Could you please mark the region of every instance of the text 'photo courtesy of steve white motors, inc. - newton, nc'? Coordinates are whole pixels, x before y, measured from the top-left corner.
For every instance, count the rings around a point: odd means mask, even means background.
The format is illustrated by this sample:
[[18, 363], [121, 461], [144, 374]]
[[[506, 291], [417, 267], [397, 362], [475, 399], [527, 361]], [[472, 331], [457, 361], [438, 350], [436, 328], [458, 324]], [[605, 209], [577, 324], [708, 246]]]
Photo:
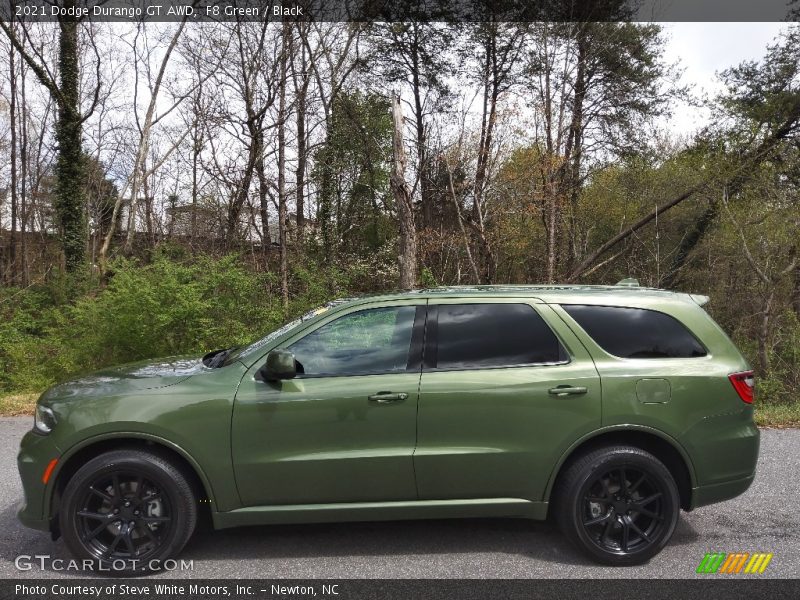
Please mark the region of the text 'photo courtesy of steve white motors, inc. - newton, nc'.
[[287, 585], [283, 583], [270, 583], [258, 582], [258, 585], [234, 584], [230, 585], [200, 584], [148, 583], [111, 583], [79, 584], [59, 583], [43, 585], [15, 584], [15, 593], [16, 597], [41, 597], [49, 594], [61, 597], [76, 597], [91, 598], [156, 596], [173, 597], [188, 595], [194, 597], [236, 597], [257, 595], [310, 597], [317, 596], [338, 596], [343, 585], [336, 583], [322, 583], [311, 585]]
[[128, 2], [114, 0], [79, 3], [74, 6], [57, 5], [39, 0], [31, 0], [27, 2], [17, 2], [13, 7], [14, 17], [18, 19], [43, 19], [73, 17], [77, 18], [118, 19], [181, 19], [186, 18], [211, 20], [229, 18], [256, 20], [265, 20], [279, 18], [294, 18], [307, 16], [304, 7], [291, 1], [283, 2], [218, 2], [211, 0], [206, 1], [182, 2], [178, 0], [168, 0], [161, 2], [140, 1]]

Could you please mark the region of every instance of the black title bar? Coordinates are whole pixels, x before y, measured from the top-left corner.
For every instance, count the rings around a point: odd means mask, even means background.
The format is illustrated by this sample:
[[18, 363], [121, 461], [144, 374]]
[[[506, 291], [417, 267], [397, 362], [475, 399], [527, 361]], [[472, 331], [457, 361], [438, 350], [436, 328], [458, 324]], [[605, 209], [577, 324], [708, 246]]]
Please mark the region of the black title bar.
[[104, 600], [128, 599], [143, 600], [207, 600], [212, 599], [249, 600], [395, 600], [425, 600], [429, 598], [440, 600], [502, 599], [507, 600], [585, 600], [618, 600], [622, 598], [705, 600], [740, 598], [767, 598], [771, 600], [796, 599], [800, 590], [797, 580], [790, 580], [718, 577], [681, 580], [652, 579], [630, 580], [577, 579], [573, 580], [363, 580], [341, 579], [318, 580], [246, 579], [238, 580], [136, 579], [105, 578], [75, 579], [68, 577], [57, 579], [0, 580], [0, 599], [83, 600], [93, 598]]
[[507, 22], [640, 21], [644, 22], [717, 21], [775, 22], [800, 20], [800, 0], [9, 0], [0, 3], [0, 20], [51, 22], [76, 19], [100, 22], [126, 22], [149, 21], [157, 22], [202, 21], [270, 21], [294, 20], [340, 22], [405, 21], [475, 22], [494, 21]]

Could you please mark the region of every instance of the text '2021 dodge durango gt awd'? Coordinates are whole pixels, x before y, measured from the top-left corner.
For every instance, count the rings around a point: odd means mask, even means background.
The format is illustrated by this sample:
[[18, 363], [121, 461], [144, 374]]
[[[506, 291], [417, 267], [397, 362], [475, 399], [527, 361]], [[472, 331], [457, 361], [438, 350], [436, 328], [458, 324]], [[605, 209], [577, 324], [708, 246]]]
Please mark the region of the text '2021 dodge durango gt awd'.
[[627, 280], [616, 286], [491, 286], [440, 288], [336, 301], [286, 325], [248, 347], [217, 351], [200, 358], [178, 358], [108, 369], [49, 389], [38, 401], [34, 427], [22, 440], [18, 463], [26, 497], [18, 515], [24, 524], [62, 536], [73, 554], [97, 567], [112, 563], [153, 567], [182, 550], [205, 508], [217, 528], [277, 523], [495, 516], [545, 519], [550, 513], [568, 538], [597, 561], [614, 565], [639, 564], [659, 552], [670, 540], [680, 512], [743, 494], [753, 480], [760, 438], [753, 421], [753, 373], [739, 351], [701, 307], [706, 297], [638, 287]]

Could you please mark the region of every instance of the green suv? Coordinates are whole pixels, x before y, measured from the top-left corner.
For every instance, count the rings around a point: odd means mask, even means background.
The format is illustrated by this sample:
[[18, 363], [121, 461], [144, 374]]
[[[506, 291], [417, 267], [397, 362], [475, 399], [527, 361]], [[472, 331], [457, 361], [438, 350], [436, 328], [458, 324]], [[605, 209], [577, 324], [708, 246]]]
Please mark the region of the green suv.
[[124, 570], [154, 569], [184, 548], [201, 514], [209, 514], [215, 528], [281, 523], [462, 517], [554, 518], [568, 538], [597, 561], [614, 565], [638, 564], [658, 553], [672, 536], [680, 512], [738, 496], [753, 482], [760, 436], [753, 422], [753, 373], [740, 353], [702, 307], [707, 297], [641, 288], [628, 279], [617, 286], [502, 286], [450, 287], [336, 301], [286, 325], [248, 347], [214, 351], [201, 358], [177, 358], [113, 368], [53, 387], [39, 398], [33, 430], [23, 437], [18, 464], [26, 496], [18, 516], [25, 525], [63, 536], [72, 553], [90, 565], [124, 565]]

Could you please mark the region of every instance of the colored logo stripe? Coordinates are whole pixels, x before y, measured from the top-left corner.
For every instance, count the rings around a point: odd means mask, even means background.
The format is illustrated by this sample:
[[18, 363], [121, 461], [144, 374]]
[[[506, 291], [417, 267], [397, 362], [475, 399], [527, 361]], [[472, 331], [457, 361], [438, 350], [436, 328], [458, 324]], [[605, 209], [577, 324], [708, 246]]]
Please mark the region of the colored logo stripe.
[[726, 553], [707, 553], [704, 557], [697, 569], [696, 573], [716, 573], [726, 556]]
[[774, 553], [726, 553], [719, 552], [715, 553], [707, 553], [697, 567], [696, 572], [706, 574], [715, 573], [734, 574], [738, 574], [743, 572], [749, 574], [763, 573], [772, 559]]
[[746, 573], [763, 573], [773, 556], [772, 552], [768, 554], [764, 553], [753, 554], [744, 571]]

